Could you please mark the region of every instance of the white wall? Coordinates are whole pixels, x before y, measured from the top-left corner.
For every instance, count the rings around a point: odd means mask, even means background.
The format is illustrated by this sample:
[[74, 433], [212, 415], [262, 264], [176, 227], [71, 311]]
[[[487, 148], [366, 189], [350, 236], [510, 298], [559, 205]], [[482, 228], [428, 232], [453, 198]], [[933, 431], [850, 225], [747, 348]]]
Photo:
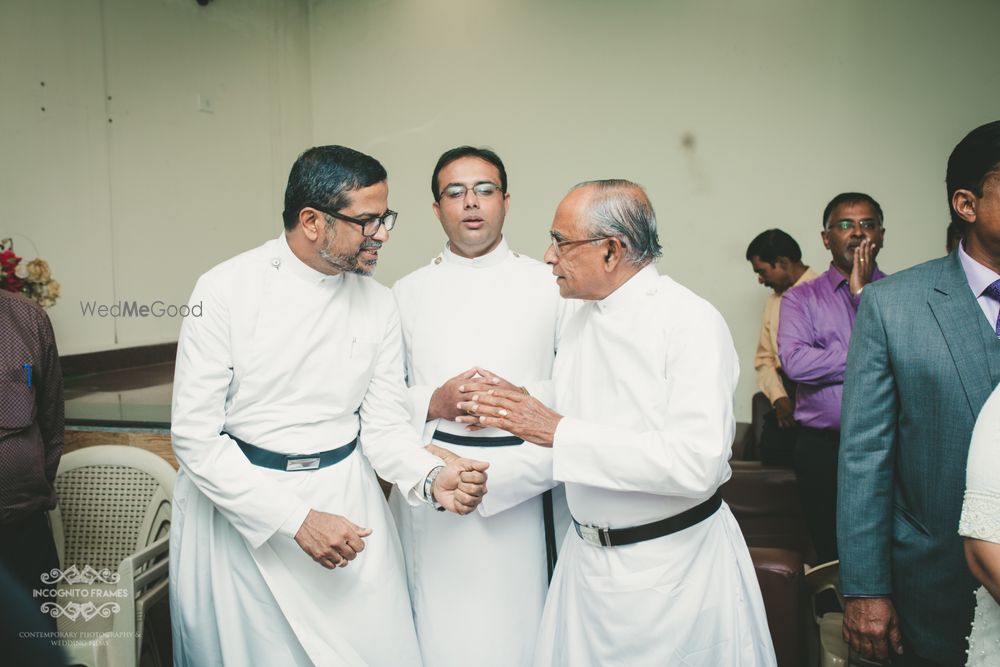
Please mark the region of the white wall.
[[[818, 239], [822, 206], [835, 193], [855, 188], [873, 194], [886, 209], [887, 244], [880, 263], [891, 272], [940, 254], [948, 217], [942, 182], [947, 154], [966, 131], [999, 115], [1000, 62], [995, 53], [1000, 4], [992, 0], [754, 0], [618, 0], [506, 0], [217, 0], [204, 9], [191, 0], [0, 0], [0, 238], [13, 234], [18, 252], [48, 259], [64, 290], [52, 315], [63, 354], [175, 340], [179, 320], [103, 320], [80, 316], [80, 300], [185, 300], [197, 275], [216, 262], [278, 234], [283, 184], [294, 156], [309, 144], [342, 143], [373, 153], [390, 169], [391, 205], [402, 213], [377, 275], [388, 284], [432, 258], [444, 240], [430, 209], [429, 174], [439, 153], [462, 142], [492, 146], [507, 162], [513, 201], [506, 230], [514, 248], [540, 258], [555, 205], [572, 184], [585, 178], [626, 177], [646, 185], [659, 215], [665, 254], [659, 267], [713, 302], [729, 321], [743, 366], [736, 413], [746, 420], [753, 388], [752, 353], [765, 294], [742, 257], [749, 239], [767, 227], [780, 226], [801, 241], [807, 262], [822, 270], [828, 260]], [[197, 95], [212, 99], [214, 114], [197, 111]]]
[[778, 225], [800, 240], [807, 262], [822, 271], [830, 259], [819, 241], [820, 219], [825, 202], [842, 190], [870, 192], [885, 207], [887, 234], [881, 265], [890, 272], [942, 254], [948, 213], [943, 183], [946, 155], [967, 131], [1000, 115], [1000, 60], [996, 56], [995, 26], [1000, 25], [1000, 2], [758, 0], [754, 3], [719, 0], [593, 2], [587, 1], [388, 0], [376, 3], [311, 0], [310, 19], [315, 141], [351, 144], [382, 159], [390, 170], [390, 203], [402, 216], [381, 262], [378, 277], [387, 284], [432, 258], [444, 240], [430, 209], [429, 175], [440, 152], [461, 143], [492, 146], [507, 164], [512, 202], [506, 228], [513, 247], [540, 258], [556, 203], [573, 183], [592, 178], [625, 177], [645, 185], [657, 210], [665, 252], [659, 268], [714, 303], [728, 320], [743, 367], [736, 403], [738, 418], [747, 419], [755, 384], [752, 359], [765, 292], [743, 258], [747, 244], [761, 230]]
[[[1, 0], [0, 7], [0, 156], [0, 237], [13, 235], [16, 251], [29, 260], [38, 254], [48, 261], [63, 290], [58, 304], [50, 310], [62, 354], [177, 340], [180, 319], [84, 317], [79, 302], [113, 303], [122, 300], [184, 304], [198, 275], [222, 259], [280, 233], [280, 197], [291, 160], [311, 139], [307, 9], [304, 1], [263, 0], [219, 1], [203, 9], [192, 0]], [[210, 99], [214, 113], [198, 111], [198, 95]]]

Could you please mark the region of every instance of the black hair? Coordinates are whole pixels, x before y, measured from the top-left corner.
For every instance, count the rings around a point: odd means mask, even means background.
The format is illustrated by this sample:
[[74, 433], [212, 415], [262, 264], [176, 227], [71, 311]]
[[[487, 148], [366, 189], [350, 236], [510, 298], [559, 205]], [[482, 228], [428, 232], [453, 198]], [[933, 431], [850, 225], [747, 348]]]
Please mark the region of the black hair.
[[834, 197], [826, 206], [823, 213], [822, 226], [825, 229], [829, 221], [829, 217], [836, 208], [843, 204], [857, 204], [866, 203], [871, 205], [874, 209], [880, 222], [884, 222], [884, 217], [882, 209], [878, 202], [868, 194], [856, 192], [845, 192]]
[[298, 157], [292, 167], [289, 175], [284, 198], [284, 210], [282, 215], [285, 229], [292, 230], [298, 223], [298, 215], [302, 208], [312, 205], [319, 206], [335, 211], [348, 206], [350, 202], [349, 192], [374, 185], [387, 179], [386, 169], [374, 158], [344, 146], [330, 145], [310, 148]]
[[978, 197], [982, 197], [984, 184], [989, 174], [1000, 168], [1000, 119], [978, 127], [967, 134], [952, 151], [947, 164], [946, 181], [950, 213], [952, 222], [965, 224], [964, 220], [953, 210], [951, 203], [955, 191], [962, 189], [970, 190]]
[[946, 233], [946, 250], [950, 253], [953, 248], [964, 239], [966, 229], [966, 225], [965, 221], [961, 220], [957, 222], [953, 220], [948, 225]]
[[502, 161], [496, 153], [489, 149], [465, 145], [448, 150], [440, 156], [433, 171], [431, 183], [431, 189], [435, 202], [440, 201], [441, 192], [439, 191], [438, 176], [440, 171], [449, 164], [464, 157], [473, 157], [481, 159], [491, 164], [497, 168], [500, 178], [500, 188], [502, 193], [507, 193], [507, 175]]
[[778, 257], [785, 257], [796, 263], [800, 261], [802, 256], [800, 247], [792, 236], [780, 229], [774, 228], [765, 231], [757, 235], [749, 244], [746, 251], [746, 258], [749, 262], [755, 255], [761, 261], [774, 265]]

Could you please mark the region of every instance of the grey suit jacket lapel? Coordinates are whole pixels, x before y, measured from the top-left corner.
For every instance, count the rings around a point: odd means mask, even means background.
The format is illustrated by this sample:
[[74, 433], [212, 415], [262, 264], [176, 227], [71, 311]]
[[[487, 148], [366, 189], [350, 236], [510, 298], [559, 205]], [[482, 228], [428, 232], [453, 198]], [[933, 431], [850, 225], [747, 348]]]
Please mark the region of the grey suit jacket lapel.
[[994, 386], [993, 377], [998, 373], [994, 363], [987, 351], [986, 342], [996, 342], [994, 332], [990, 331], [983, 314], [971, 290], [957, 254], [953, 252], [944, 264], [936, 284], [928, 299], [928, 303], [941, 330], [955, 364], [971, 410], [975, 415], [988, 397]]

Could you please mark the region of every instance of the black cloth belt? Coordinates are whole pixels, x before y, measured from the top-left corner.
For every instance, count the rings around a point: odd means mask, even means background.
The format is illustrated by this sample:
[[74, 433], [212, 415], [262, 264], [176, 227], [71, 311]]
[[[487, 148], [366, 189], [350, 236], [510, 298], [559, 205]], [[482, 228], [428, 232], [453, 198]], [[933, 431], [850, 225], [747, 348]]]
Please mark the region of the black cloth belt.
[[716, 491], [709, 499], [679, 514], [661, 520], [638, 526], [623, 528], [611, 528], [580, 524], [574, 519], [574, 526], [578, 535], [585, 541], [596, 546], [621, 546], [649, 540], [681, 531], [702, 521], [714, 514], [720, 508], [722, 500], [720, 490]]
[[[452, 444], [476, 447], [494, 447], [515, 446], [523, 444], [523, 440], [515, 436], [487, 437], [476, 437], [457, 435], [441, 431], [436, 429], [432, 439]], [[557, 557], [557, 552], [553, 510], [552, 493], [550, 489], [542, 494], [543, 516], [543, 523], [545, 531], [546, 557], [548, 576], [550, 583], [553, 574]]]
[[547, 569], [548, 577], [549, 584], [553, 576], [558, 554], [554, 522], [554, 512], [552, 490], [547, 490], [542, 494], [543, 516], [543, 523], [545, 535]]
[[445, 432], [436, 429], [433, 435], [433, 439], [452, 444], [477, 447], [490, 447], [513, 446], [523, 444], [523, 440], [515, 436], [487, 437], [476, 437], [457, 435]]
[[297, 454], [287, 455], [266, 450], [251, 444], [223, 431], [222, 434], [227, 436], [234, 440], [250, 462], [257, 466], [284, 471], [309, 471], [324, 468], [335, 464], [343, 460], [355, 450], [357, 443], [357, 438], [346, 444], [331, 450], [310, 454]]

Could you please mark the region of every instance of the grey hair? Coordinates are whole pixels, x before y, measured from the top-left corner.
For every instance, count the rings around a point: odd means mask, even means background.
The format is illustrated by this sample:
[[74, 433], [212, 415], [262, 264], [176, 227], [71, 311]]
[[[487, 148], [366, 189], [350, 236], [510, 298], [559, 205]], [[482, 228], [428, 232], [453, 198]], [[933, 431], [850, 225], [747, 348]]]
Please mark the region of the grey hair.
[[635, 266], [644, 266], [662, 255], [662, 249], [658, 238], [655, 212], [643, 188], [634, 182], [622, 179], [608, 179], [581, 182], [572, 189], [592, 188], [594, 193], [587, 205], [587, 232], [589, 236], [614, 237], [624, 241], [626, 261]]

